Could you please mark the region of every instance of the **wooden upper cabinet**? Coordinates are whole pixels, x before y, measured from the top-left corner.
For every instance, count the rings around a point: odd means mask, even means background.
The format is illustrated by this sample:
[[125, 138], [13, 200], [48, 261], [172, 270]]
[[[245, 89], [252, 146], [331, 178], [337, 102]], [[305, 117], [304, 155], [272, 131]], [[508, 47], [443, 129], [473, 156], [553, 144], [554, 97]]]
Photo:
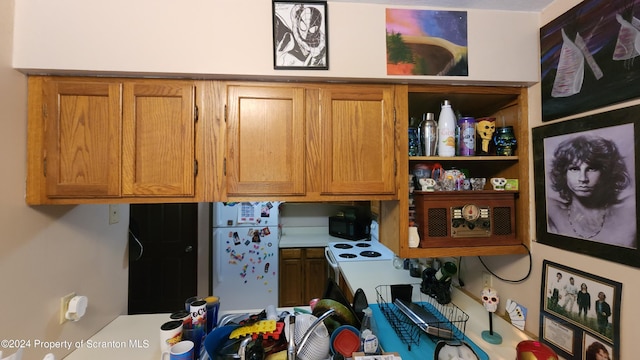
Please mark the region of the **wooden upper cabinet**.
[[47, 196], [54, 198], [83, 197], [120, 197], [121, 115], [121, 84], [116, 82], [64, 81], [47, 81], [43, 85], [42, 115], [44, 126], [43, 174], [45, 178]]
[[322, 172], [322, 194], [394, 194], [396, 189], [395, 178], [395, 152], [394, 91], [393, 86], [377, 85], [341, 85], [320, 88], [320, 111], [323, 155]]
[[123, 196], [156, 196], [189, 197], [194, 195], [195, 159], [195, 87], [193, 82], [186, 81], [154, 82], [124, 82], [123, 103], [123, 125], [122, 192]]
[[305, 194], [305, 89], [296, 87], [281, 87], [230, 85], [227, 89], [227, 192], [228, 196], [296, 196]]
[[198, 194], [196, 180], [196, 160], [203, 152], [196, 142], [197, 115], [196, 82], [184, 80], [135, 79], [33, 76], [29, 78], [28, 170], [27, 179], [27, 204], [64, 204], [134, 202], [174, 202], [195, 201], [202, 191]]

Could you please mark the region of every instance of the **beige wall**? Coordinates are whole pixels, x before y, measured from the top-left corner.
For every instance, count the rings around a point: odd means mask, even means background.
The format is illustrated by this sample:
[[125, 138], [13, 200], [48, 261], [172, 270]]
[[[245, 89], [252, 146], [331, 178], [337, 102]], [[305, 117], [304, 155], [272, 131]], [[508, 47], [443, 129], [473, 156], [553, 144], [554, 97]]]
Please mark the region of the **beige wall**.
[[[637, 280], [640, 275], [640, 269], [566, 251], [533, 242], [531, 249], [533, 256], [533, 267], [531, 275], [526, 281], [520, 284], [509, 284], [494, 280], [494, 286], [499, 290], [502, 299], [512, 298], [529, 308], [526, 330], [538, 335], [540, 310], [540, 294], [542, 275], [542, 263], [545, 259], [622, 283], [622, 296], [620, 328], [621, 332], [621, 349], [617, 359], [633, 359], [638, 358], [635, 342], [640, 331], [640, 309], [637, 305], [640, 301], [640, 287]], [[504, 256], [505, 257], [482, 258], [498, 275], [510, 279], [520, 278], [526, 274], [528, 267], [528, 260], [526, 256]], [[479, 295], [482, 285], [479, 269], [482, 265], [476, 258], [467, 258], [464, 279], [468, 284], [468, 290]], [[557, 0], [541, 14], [540, 28], [582, 1], [576, 0]], [[530, 108], [529, 118], [531, 127], [542, 126], [541, 113], [540, 85], [531, 86], [529, 102]], [[627, 103], [573, 116], [574, 118], [596, 112], [638, 104], [640, 100], [635, 100]], [[531, 223], [535, 225], [535, 205], [533, 202], [530, 209]], [[533, 158], [530, 154], [530, 183], [533, 187]], [[504, 301], [499, 308], [499, 313], [504, 314]], [[535, 227], [531, 231], [531, 238], [535, 240]], [[556, 122], [571, 120], [561, 119]], [[533, 153], [530, 147], [529, 154]]]
[[[0, 192], [0, 310], [0, 339], [20, 339], [32, 341], [32, 348], [26, 349], [24, 360], [42, 359], [47, 350], [33, 348], [34, 340], [74, 340], [86, 339], [119, 314], [126, 313], [127, 303], [127, 255], [126, 251], [128, 206], [121, 205], [121, 223], [108, 226], [108, 207], [104, 205], [28, 207], [25, 203], [27, 92], [25, 76], [12, 68], [13, 0], [0, 1], [0, 121], [3, 129], [0, 133], [0, 154], [3, 171]], [[58, 325], [59, 298], [71, 292], [88, 296], [89, 304], [86, 316], [80, 322]], [[15, 350], [0, 348], [4, 356], [12, 354]], [[59, 360], [67, 351], [54, 351]]]
[[[453, 83], [494, 81], [520, 83], [536, 83], [539, 76], [538, 36], [540, 27], [577, 4], [579, 0], [558, 0], [541, 14], [469, 11], [470, 77], [457, 79], [421, 77], [407, 79], [386, 76], [384, 59], [384, 6], [329, 3], [330, 70], [309, 72], [273, 71], [271, 56], [270, 2], [258, 0], [183, 1], [134, 1], [120, 0], [97, 2], [74, 0], [51, 2], [32, 0], [20, 0], [16, 9], [16, 40], [13, 66], [31, 72], [53, 70], [127, 73], [200, 74], [205, 77], [246, 75], [254, 78], [285, 77], [291, 78], [310, 77], [395, 81], [436, 80]], [[0, 316], [1, 337], [64, 339], [86, 337], [126, 307], [125, 224], [108, 226], [106, 206], [28, 208], [24, 205], [25, 133], [26, 125], [25, 78], [10, 66], [11, 43], [12, 1], [2, 1], [0, 15], [7, 30], [1, 33], [0, 101], [4, 125], [11, 130], [3, 132], [3, 163], [11, 170], [5, 174], [1, 219], [0, 274], [16, 274], [16, 280], [4, 281], [2, 291], [21, 295], [0, 301], [3, 309], [31, 306], [37, 320], [29, 325], [7, 329], [6, 323], [18, 324], [24, 321], [19, 313], [9, 314], [5, 309]], [[518, 285], [494, 280], [503, 299], [512, 298], [528, 307], [527, 331], [538, 334], [542, 261], [546, 259], [615, 280], [623, 283], [620, 359], [634, 359], [633, 337], [640, 327], [633, 319], [640, 319], [640, 288], [633, 283], [640, 273], [638, 269], [561, 250], [532, 242], [533, 265], [530, 277]], [[93, 302], [86, 320], [76, 324], [56, 325], [57, 298], [70, 291], [88, 294]], [[482, 259], [500, 276], [511, 279], [523, 277], [529, 268], [527, 256], [501, 256]], [[481, 293], [480, 264], [475, 257], [464, 259], [463, 273], [467, 289], [472, 293]], [[533, 126], [540, 126], [540, 88], [535, 84], [531, 89], [529, 118]], [[530, 214], [534, 224], [534, 203]], [[74, 245], [81, 248], [70, 253]], [[498, 310], [503, 314], [504, 302]], [[44, 270], [35, 270], [42, 263]], [[530, 237], [535, 240], [533, 228]]]
[[[18, 68], [37, 71], [41, 69], [131, 72], [245, 76], [322, 77], [364, 79], [379, 78], [399, 81], [403, 77], [386, 75], [385, 6], [328, 2], [329, 71], [275, 71], [273, 67], [271, 2], [263, 0], [220, 0], [212, 1], [190, 0], [174, 1], [168, 0], [54, 1], [22, 0], [16, 3], [16, 45], [13, 64]], [[538, 17], [537, 13], [468, 10], [469, 77], [412, 77], [412, 81], [429, 78], [444, 82], [459, 81], [495, 81], [534, 83], [538, 78], [537, 55]]]

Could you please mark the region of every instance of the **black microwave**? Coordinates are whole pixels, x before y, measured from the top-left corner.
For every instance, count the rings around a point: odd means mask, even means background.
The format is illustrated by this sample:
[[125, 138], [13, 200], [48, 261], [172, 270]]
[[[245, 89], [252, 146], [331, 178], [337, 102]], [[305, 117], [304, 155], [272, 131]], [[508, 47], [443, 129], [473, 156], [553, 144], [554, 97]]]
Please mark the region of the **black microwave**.
[[329, 234], [332, 236], [350, 240], [370, 240], [370, 219], [360, 218], [352, 218], [350, 219], [343, 216], [329, 216]]

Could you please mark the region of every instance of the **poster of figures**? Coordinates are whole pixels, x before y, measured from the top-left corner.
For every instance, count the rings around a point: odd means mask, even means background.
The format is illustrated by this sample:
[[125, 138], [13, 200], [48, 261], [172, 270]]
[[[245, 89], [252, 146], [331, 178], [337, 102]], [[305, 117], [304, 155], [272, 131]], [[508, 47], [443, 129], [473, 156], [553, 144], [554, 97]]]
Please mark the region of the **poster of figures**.
[[541, 341], [552, 347], [562, 358], [580, 360], [585, 359], [599, 359], [588, 355], [601, 353], [608, 356], [600, 358], [619, 359], [620, 317], [622, 283], [607, 279], [559, 264], [544, 260], [542, 273], [541, 316], [540, 327]]
[[467, 13], [463, 11], [438, 11], [428, 10], [388, 9], [386, 11], [387, 75], [425, 75], [448, 76], [468, 76], [468, 62]]
[[540, 29], [542, 120], [548, 121], [584, 112], [639, 97], [640, 65], [640, 0], [585, 0]]
[[309, 69], [328, 70], [327, 9], [327, 3], [320, 1], [307, 2], [293, 1], [273, 1], [273, 34], [274, 56], [274, 69]]

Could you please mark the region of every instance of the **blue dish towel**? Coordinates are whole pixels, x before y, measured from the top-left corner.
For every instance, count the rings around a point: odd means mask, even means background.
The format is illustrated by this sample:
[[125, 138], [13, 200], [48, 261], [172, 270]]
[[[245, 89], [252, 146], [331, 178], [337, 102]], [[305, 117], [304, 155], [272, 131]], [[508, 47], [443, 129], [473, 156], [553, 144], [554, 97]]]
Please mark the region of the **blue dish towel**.
[[[378, 304], [368, 304], [372, 311], [377, 327], [379, 340], [382, 347], [385, 351], [399, 353], [403, 360], [418, 360], [433, 359], [438, 339], [433, 339], [425, 334], [421, 334], [417, 345], [412, 343], [411, 350], [408, 350], [408, 346], [400, 340], [389, 322], [379, 308]], [[481, 360], [489, 360], [489, 356], [465, 335], [463, 340], [469, 344]]]

